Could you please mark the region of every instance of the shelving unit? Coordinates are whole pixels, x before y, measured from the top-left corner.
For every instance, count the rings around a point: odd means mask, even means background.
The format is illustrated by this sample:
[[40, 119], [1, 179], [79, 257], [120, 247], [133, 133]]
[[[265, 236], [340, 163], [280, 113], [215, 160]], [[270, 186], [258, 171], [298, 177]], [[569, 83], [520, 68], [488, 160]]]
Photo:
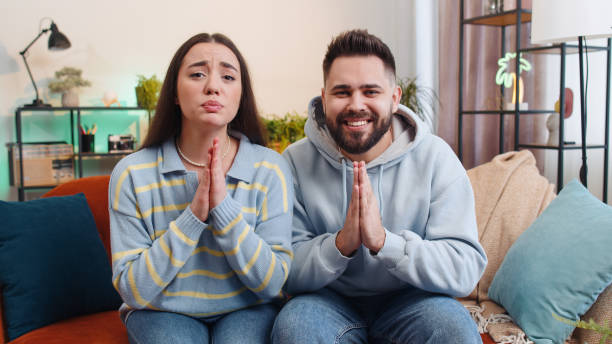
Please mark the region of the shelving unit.
[[[521, 0], [517, 0], [517, 9], [495, 14], [470, 18], [465, 18], [464, 10], [465, 0], [461, 0], [460, 9], [460, 45], [458, 117], [458, 158], [463, 161], [463, 124], [464, 116], [483, 115], [499, 115], [499, 153], [504, 153], [504, 115], [514, 115], [514, 151], [522, 148], [531, 149], [557, 150], [557, 193], [563, 188], [564, 166], [564, 155], [566, 150], [581, 150], [581, 145], [567, 144], [564, 140], [564, 118], [562, 114], [565, 113], [565, 87], [566, 59], [567, 55], [577, 53], [579, 46], [565, 43], [545, 46], [522, 47], [521, 39], [516, 39], [515, 51], [524, 54], [551, 54], [558, 55], [560, 59], [559, 99], [560, 107], [559, 114], [553, 109], [520, 110], [517, 101], [514, 110], [464, 110], [463, 105], [464, 25], [483, 25], [496, 27], [500, 28], [501, 56], [505, 56], [506, 52], [505, 39], [506, 27], [513, 25], [516, 29], [516, 37], [520, 38], [523, 25], [531, 21], [531, 10], [522, 9]], [[523, 115], [541, 115], [544, 114], [555, 114], [559, 116], [559, 142], [555, 147], [543, 144], [525, 143], [520, 143], [520, 120]], [[603, 202], [607, 203], [608, 174], [609, 135], [611, 48], [611, 40], [607, 39], [607, 46], [589, 46], [586, 53], [606, 52], [606, 72], [604, 142], [600, 144], [587, 144], [586, 149], [603, 149], [604, 153], [603, 172]], [[518, 54], [515, 63], [515, 71], [519, 70], [519, 61]], [[504, 99], [504, 89], [503, 84], [500, 88], [501, 98]], [[519, 94], [519, 83], [515, 83], [515, 93]]]
[[[16, 141], [16, 145], [18, 153], [19, 171], [23, 171], [23, 152], [22, 147], [23, 143], [22, 122], [23, 118], [22, 113], [29, 112], [58, 112], [63, 111], [69, 113], [70, 143], [73, 147], [73, 166], [76, 178], [82, 178], [83, 174], [83, 159], [101, 159], [122, 157], [130, 153], [85, 153], [81, 152], [81, 135], [77, 135], [75, 140], [75, 133], [81, 126], [81, 120], [82, 112], [89, 111], [93, 112], [98, 111], [141, 111], [146, 114], [144, 109], [137, 107], [18, 107], [15, 113]], [[41, 186], [24, 186], [24, 172], [19, 173], [18, 196], [19, 201], [25, 201], [25, 190], [46, 189], [55, 187], [57, 185]]]

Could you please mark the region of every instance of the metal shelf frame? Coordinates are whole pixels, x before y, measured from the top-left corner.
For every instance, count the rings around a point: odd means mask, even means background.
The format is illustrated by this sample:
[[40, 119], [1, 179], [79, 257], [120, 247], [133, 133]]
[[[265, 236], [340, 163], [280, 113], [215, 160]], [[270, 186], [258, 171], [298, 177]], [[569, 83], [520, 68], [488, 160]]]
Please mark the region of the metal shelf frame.
[[[564, 118], [561, 114], [565, 113], [565, 85], [566, 55], [578, 53], [578, 45], [564, 43], [544, 46], [521, 47], [521, 38], [522, 24], [531, 22], [531, 10], [522, 9], [522, 0], [517, 0], [517, 9], [502, 12], [502, 13], [471, 18], [465, 18], [464, 5], [466, 0], [461, 0], [460, 7], [459, 52], [459, 80], [458, 103], [458, 157], [463, 162], [463, 117], [467, 115], [499, 115], [499, 153], [504, 153], [504, 115], [514, 115], [514, 150], [519, 150], [520, 148], [557, 150], [557, 193], [563, 188], [564, 166], [564, 151], [580, 149], [580, 145], [568, 144], [564, 142]], [[463, 109], [464, 47], [465, 25], [482, 25], [499, 27], [501, 32], [501, 57], [506, 55], [505, 34], [506, 26], [515, 26], [516, 30], [515, 51], [522, 53], [543, 54], [554, 54], [560, 56], [559, 104], [560, 102], [559, 141], [557, 146], [551, 146], [539, 144], [528, 144], [519, 142], [520, 124], [520, 117], [526, 115], [557, 114], [554, 110], [541, 109], [533, 110], [520, 110], [517, 102], [514, 110], [493, 110]], [[606, 52], [606, 73], [604, 142], [600, 144], [590, 144], [585, 147], [588, 149], [604, 149], [603, 176], [603, 202], [607, 203], [609, 151], [609, 130], [611, 71], [611, 39], [607, 39], [607, 46], [589, 46], [585, 53]], [[517, 57], [515, 61], [515, 70], [519, 70], [520, 61]], [[519, 83], [515, 83], [515, 93], [519, 94]], [[504, 94], [504, 88], [502, 84], [500, 91], [503, 100]]]
[[45, 186], [24, 186], [23, 153], [22, 117], [22, 112], [51, 112], [66, 111], [70, 113], [70, 143], [73, 147], [73, 169], [75, 168], [74, 163], [76, 159], [77, 178], [82, 178], [83, 174], [82, 159], [92, 157], [98, 158], [109, 157], [121, 157], [130, 153], [81, 153], [81, 135], [77, 135], [75, 147], [75, 128], [80, 128], [81, 124], [81, 111], [142, 111], [146, 110], [138, 107], [40, 107], [26, 106], [24, 107], [18, 107], [15, 112], [16, 144], [19, 156], [18, 160], [20, 173], [19, 177], [18, 194], [18, 201], [25, 201], [25, 190], [44, 189], [54, 188], [57, 185]]

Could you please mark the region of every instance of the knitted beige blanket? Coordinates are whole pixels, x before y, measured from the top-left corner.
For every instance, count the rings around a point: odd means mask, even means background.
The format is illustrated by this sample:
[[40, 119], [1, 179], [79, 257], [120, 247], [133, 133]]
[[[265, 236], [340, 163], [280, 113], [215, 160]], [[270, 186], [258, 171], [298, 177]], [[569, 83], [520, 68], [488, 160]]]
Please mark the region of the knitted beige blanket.
[[523, 150], [518, 152], [510, 152], [496, 156], [492, 161], [476, 167], [467, 171], [474, 191], [479, 239], [488, 257], [488, 262], [485, 272], [473, 292], [466, 298], [461, 300], [478, 323], [480, 331], [489, 333], [495, 342], [502, 343], [527, 343], [527, 338], [521, 329], [513, 323], [503, 308], [496, 304], [488, 298], [487, 294], [493, 278], [509, 248], [522, 233], [538, 216], [555, 197], [554, 188], [539, 172], [536, 166], [534, 157], [530, 151]]

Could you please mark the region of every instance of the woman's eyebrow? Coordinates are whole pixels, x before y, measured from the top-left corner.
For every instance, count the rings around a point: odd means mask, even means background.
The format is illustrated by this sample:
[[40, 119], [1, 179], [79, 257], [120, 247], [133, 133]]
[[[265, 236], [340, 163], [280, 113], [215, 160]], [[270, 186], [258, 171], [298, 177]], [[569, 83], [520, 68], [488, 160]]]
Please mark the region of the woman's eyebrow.
[[223, 67], [235, 70], [237, 73], [238, 71], [238, 69], [231, 64], [227, 62], [223, 62], [223, 61], [220, 63]]

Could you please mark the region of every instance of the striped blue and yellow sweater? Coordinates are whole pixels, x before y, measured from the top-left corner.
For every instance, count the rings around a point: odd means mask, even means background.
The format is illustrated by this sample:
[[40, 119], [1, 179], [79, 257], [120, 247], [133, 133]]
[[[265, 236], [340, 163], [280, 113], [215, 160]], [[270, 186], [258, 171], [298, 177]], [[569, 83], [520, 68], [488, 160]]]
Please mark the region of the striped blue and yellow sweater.
[[173, 139], [158, 147], [145, 148], [122, 159], [113, 170], [109, 188], [109, 198], [113, 275], [113, 284], [122, 297], [121, 315], [124, 320], [131, 310], [142, 309], [169, 311], [201, 318], [210, 317], [257, 304], [268, 302], [282, 295], [281, 289], [287, 278], [293, 255], [291, 249], [291, 221], [293, 205], [292, 178], [285, 161], [276, 152], [251, 143], [244, 135], [236, 134], [241, 137], [238, 152], [226, 177], [227, 197], [210, 212], [206, 224], [193, 215], [189, 207], [198, 185], [198, 178], [195, 172], [186, 170], [177, 153]]

